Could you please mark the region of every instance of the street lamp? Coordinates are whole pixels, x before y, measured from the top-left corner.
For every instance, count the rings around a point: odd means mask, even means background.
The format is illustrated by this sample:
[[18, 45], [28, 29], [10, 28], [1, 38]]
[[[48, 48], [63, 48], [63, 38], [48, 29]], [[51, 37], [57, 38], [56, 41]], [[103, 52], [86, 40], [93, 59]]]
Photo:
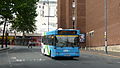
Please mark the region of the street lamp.
[[108, 49], [107, 51], [108, 44], [108, 42], [107, 39], [108, 41], [107, 36], [107, 28], [108, 18], [107, 20], [108, 16], [107, 18], [108, 13], [107, 4], [107, 0], [104, 0], [104, 18], [105, 30], [104, 34], [105, 42], [105, 53], [108, 54]]
[[48, 32], [49, 30], [49, 22], [50, 10], [49, 4], [49, 0], [47, 0], [48, 4]]

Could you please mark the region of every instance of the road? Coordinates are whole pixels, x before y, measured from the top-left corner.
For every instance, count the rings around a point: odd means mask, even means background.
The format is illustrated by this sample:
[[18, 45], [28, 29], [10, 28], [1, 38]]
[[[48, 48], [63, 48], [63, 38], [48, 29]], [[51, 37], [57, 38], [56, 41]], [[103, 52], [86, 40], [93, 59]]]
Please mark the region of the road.
[[32, 48], [28, 48], [24, 46], [15, 46], [10, 49], [9, 50], [0, 52], [0, 68], [120, 68], [120, 58], [110, 57], [112, 56], [106, 56], [94, 54], [92, 54], [88, 52], [81, 52], [81, 57], [80, 55], [79, 59], [70, 59], [64, 58], [60, 59], [62, 58], [56, 59], [52, 59], [49, 57], [42, 55], [40, 51], [40, 47], [34, 47], [31, 49]]

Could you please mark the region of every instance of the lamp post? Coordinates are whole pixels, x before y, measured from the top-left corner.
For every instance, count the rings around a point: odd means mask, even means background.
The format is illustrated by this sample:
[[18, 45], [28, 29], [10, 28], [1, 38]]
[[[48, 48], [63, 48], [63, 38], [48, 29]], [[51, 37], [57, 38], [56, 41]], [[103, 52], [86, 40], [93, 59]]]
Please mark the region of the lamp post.
[[72, 19], [72, 26], [74, 30], [75, 28], [75, 9], [76, 5], [75, 0], [73, 0], [72, 3], [73, 12]]
[[104, 0], [104, 18], [105, 30], [104, 35], [105, 41], [104, 39], [105, 43], [105, 53], [108, 54], [108, 49], [107, 51], [108, 47], [108, 43], [107, 39], [108, 41], [107, 36], [107, 29], [108, 17], [108, 11], [107, 4], [108, 6], [107, 1], [108, 0]]
[[49, 30], [49, 22], [50, 10], [49, 4], [49, 0], [47, 0], [48, 4], [48, 32]]

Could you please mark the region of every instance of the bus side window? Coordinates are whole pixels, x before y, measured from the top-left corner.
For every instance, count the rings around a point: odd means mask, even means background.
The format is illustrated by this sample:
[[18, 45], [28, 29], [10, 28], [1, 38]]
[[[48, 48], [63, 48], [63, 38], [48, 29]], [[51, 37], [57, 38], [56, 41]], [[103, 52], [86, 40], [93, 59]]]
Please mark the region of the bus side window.
[[51, 45], [52, 45], [52, 36], [48, 36], [48, 44]]
[[46, 36], [44, 36], [42, 40], [45, 45], [49, 44], [48, 43], [48, 37]]
[[48, 36], [44, 36], [42, 39], [42, 42], [46, 45], [56, 45], [56, 44], [58, 41], [56, 37], [57, 36], [49, 35]]

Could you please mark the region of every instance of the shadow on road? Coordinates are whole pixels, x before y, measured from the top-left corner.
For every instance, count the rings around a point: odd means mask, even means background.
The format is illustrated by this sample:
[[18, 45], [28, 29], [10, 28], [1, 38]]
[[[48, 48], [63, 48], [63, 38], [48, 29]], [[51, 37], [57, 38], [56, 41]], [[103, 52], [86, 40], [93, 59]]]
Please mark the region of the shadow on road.
[[75, 61], [79, 61], [79, 58], [67, 57], [59, 57], [51, 58], [50, 56], [46, 56], [54, 60], [65, 61], [71, 61], [69, 60]]

